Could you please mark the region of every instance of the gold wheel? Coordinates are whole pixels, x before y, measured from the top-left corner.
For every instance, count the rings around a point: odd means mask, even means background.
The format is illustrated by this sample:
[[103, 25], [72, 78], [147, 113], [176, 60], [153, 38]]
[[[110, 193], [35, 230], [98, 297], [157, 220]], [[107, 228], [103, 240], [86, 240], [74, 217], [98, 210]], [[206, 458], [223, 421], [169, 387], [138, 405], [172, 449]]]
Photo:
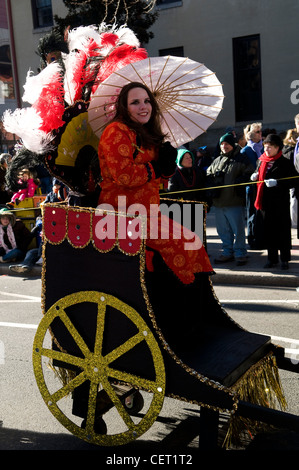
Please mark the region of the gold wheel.
[[[65, 297], [56, 302], [43, 317], [38, 327], [33, 344], [33, 365], [36, 381], [42, 396], [49, 409], [59, 422], [76, 436], [89, 442], [105, 446], [124, 444], [137, 438], [149, 429], [156, 419], [162, 407], [165, 393], [165, 372], [163, 359], [159, 346], [147, 324], [135, 310], [114, 296], [94, 291], [83, 291]], [[93, 351], [88, 346], [66, 313], [67, 308], [84, 302], [97, 303], [97, 323]], [[109, 306], [125, 315], [134, 326], [136, 333], [109, 352], [103, 355], [103, 342], [105, 338], [105, 322], [109, 313]], [[117, 368], [111, 364], [143, 342], [151, 355], [155, 376], [154, 380], [141, 377]], [[150, 393], [152, 398], [149, 407], [139, 420], [130, 415], [113, 386], [113, 381], [119, 381]], [[105, 435], [97, 434], [94, 429], [97, 396], [100, 389], [104, 389], [113, 405], [113, 409], [117, 414], [121, 429], [109, 431], [109, 425]], [[86, 381], [90, 383], [88, 402], [88, 409], [85, 427], [82, 429], [80, 424], [76, 424], [76, 417], [64, 410], [66, 400], [71, 401], [69, 397], [72, 392]], [[59, 319], [71, 335], [81, 352], [80, 356], [60, 351], [54, 351], [48, 343], [52, 323]], [[61, 362], [80, 371], [74, 378], [64, 385], [59, 382], [59, 387], [44, 365], [45, 360]]]

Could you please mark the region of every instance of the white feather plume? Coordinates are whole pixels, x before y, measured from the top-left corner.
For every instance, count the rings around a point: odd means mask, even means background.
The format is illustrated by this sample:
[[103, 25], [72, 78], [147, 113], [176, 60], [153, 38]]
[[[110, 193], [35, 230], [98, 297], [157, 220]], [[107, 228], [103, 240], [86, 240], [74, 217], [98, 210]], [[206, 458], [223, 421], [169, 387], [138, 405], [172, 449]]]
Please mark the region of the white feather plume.
[[41, 118], [32, 107], [22, 108], [23, 109], [18, 108], [13, 112], [10, 110], [6, 110], [3, 115], [2, 119], [4, 127], [7, 131], [16, 134], [21, 139], [24, 146], [29, 150], [35, 153], [40, 154], [44, 153], [48, 148], [53, 137], [39, 129], [42, 123], [42, 119]]
[[52, 82], [54, 76], [59, 73], [62, 73], [62, 66], [56, 61], [51, 63], [46, 67], [37, 75], [32, 75], [33, 73], [30, 69], [27, 74], [26, 81], [23, 87], [24, 89], [24, 93], [22, 97], [22, 101], [32, 104], [38, 99], [41, 93], [43, 88], [48, 85]]
[[[32, 105], [37, 102], [44, 88], [57, 79], [57, 74], [64, 75], [64, 88], [65, 94], [64, 99], [69, 105], [73, 104], [75, 92], [76, 83], [74, 83], [73, 73], [78, 55], [77, 51], [82, 51], [87, 54], [89, 51], [90, 39], [92, 39], [98, 44], [101, 57], [107, 57], [115, 47], [125, 44], [138, 48], [140, 44], [138, 39], [132, 30], [125, 25], [118, 27], [116, 24], [110, 25], [103, 23], [100, 25], [80, 26], [69, 31], [67, 40], [69, 50], [69, 54], [62, 54], [62, 58], [64, 65], [64, 70], [60, 63], [55, 61], [46, 66], [38, 75], [34, 75], [31, 70], [28, 71], [24, 88], [23, 101]], [[24, 146], [29, 150], [35, 153], [40, 154], [44, 153], [51, 148], [52, 133], [46, 133], [40, 129], [44, 123], [42, 118], [33, 106], [21, 109], [17, 109], [13, 112], [10, 110], [5, 111], [2, 119], [4, 127], [7, 131], [15, 134], [21, 139]], [[104, 46], [102, 41], [104, 33], [110, 33], [115, 34], [118, 38], [116, 42], [112, 41], [104, 41]]]
[[93, 25], [88, 26], [81, 26], [73, 29], [69, 31], [68, 36], [68, 47], [70, 52], [76, 50], [84, 50], [88, 42], [91, 37], [100, 47], [101, 41], [100, 34], [97, 27]]
[[73, 51], [68, 54], [67, 55], [64, 60], [65, 67], [64, 82], [64, 87], [65, 93], [64, 98], [66, 102], [68, 105], [72, 105], [74, 102], [75, 84], [73, 80], [73, 71], [75, 68], [76, 63], [77, 59], [77, 53]]
[[133, 31], [125, 25], [122, 25], [115, 33], [119, 38], [118, 45], [122, 44], [126, 44], [137, 48], [140, 47], [140, 43], [137, 37]]

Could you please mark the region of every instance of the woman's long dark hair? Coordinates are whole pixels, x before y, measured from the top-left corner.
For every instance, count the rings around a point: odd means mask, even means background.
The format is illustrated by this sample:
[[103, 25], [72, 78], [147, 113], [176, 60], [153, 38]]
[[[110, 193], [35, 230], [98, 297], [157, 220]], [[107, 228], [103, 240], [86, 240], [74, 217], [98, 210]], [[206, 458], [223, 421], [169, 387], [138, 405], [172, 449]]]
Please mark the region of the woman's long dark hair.
[[[153, 94], [146, 85], [140, 82], [131, 82], [123, 87], [118, 97], [116, 105], [116, 113], [114, 119], [122, 122], [135, 131], [141, 140], [141, 145], [148, 148], [154, 145], [160, 145], [163, 141], [166, 135], [162, 132], [161, 125], [161, 113], [157, 102]], [[130, 90], [137, 87], [142, 88], [148, 93], [152, 108], [152, 114], [147, 124], [141, 124], [132, 120], [129, 114], [127, 105], [128, 101], [128, 94]]]

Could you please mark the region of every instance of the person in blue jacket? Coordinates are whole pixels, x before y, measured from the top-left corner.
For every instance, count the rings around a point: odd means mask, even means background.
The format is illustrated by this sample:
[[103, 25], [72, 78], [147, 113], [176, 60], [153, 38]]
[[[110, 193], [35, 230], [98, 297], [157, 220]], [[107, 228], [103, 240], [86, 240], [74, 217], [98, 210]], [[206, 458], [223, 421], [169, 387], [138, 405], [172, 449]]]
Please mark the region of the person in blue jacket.
[[[262, 155], [263, 151], [262, 127], [261, 123], [252, 123], [245, 127], [244, 134], [247, 144], [246, 146], [241, 149], [241, 154], [246, 154], [254, 168], [256, 167], [258, 158]], [[251, 184], [246, 187], [246, 209], [247, 231], [248, 244], [251, 249], [257, 249], [255, 238], [253, 234], [254, 230], [256, 211], [254, 207], [255, 189]]]

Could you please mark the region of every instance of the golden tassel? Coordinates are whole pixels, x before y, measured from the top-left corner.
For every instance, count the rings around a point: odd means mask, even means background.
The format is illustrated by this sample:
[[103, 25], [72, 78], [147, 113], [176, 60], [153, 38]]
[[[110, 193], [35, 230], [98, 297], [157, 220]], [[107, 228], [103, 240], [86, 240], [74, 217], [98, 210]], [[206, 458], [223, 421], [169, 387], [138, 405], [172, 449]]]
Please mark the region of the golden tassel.
[[59, 379], [62, 384], [62, 386], [65, 386], [73, 380], [76, 376], [76, 372], [65, 368], [53, 366], [52, 361], [49, 361], [48, 366], [54, 373], [57, 378]]
[[[287, 403], [283, 392], [275, 357], [271, 352], [256, 364], [251, 367], [236, 383], [232, 388], [237, 394], [238, 399], [247, 402], [265, 407], [284, 410], [287, 408]], [[229, 448], [232, 444], [239, 445], [241, 442], [242, 433], [246, 432], [251, 436], [262, 430], [269, 429], [269, 425], [238, 416], [232, 415], [229, 426], [223, 446]]]

